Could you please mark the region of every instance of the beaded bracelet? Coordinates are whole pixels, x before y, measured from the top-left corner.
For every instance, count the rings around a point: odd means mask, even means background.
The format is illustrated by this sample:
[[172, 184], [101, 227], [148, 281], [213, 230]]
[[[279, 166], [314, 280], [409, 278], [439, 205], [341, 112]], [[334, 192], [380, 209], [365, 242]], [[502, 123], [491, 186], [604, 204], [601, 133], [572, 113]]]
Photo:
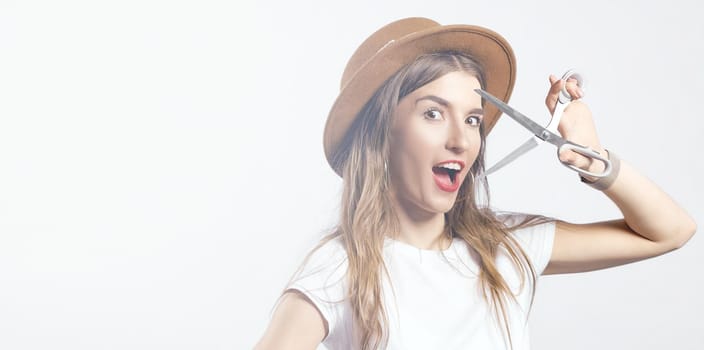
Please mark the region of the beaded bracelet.
[[603, 191], [607, 189], [613, 184], [617, 177], [620, 171], [620, 160], [611, 150], [606, 150], [608, 154], [608, 158], [611, 163], [612, 168], [609, 175], [605, 177], [599, 178], [596, 180], [592, 181], [580, 176], [581, 181], [594, 188], [600, 191]]

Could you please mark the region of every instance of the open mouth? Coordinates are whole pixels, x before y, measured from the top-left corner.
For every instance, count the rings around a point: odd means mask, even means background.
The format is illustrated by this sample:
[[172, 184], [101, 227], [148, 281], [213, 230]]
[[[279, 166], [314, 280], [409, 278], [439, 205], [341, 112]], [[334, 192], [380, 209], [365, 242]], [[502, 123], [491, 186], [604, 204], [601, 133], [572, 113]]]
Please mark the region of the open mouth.
[[437, 164], [432, 167], [433, 177], [436, 184], [440, 190], [447, 192], [454, 192], [460, 187], [460, 180], [459, 175], [465, 166], [464, 162], [457, 160], [448, 160]]
[[454, 184], [457, 178], [457, 174], [459, 173], [459, 169], [452, 169], [442, 166], [435, 166], [431, 169], [435, 175], [445, 179], [451, 184]]

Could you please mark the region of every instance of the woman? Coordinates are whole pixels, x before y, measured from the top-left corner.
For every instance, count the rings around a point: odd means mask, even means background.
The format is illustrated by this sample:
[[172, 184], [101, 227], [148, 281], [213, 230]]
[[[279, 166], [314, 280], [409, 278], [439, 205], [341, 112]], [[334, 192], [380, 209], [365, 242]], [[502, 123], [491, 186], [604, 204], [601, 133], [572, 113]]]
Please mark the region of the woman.
[[[566, 139], [608, 155], [615, 168], [607, 178], [581, 178], [587, 183], [603, 191], [622, 211], [624, 219], [580, 225], [528, 215], [499, 215], [479, 200], [486, 187], [484, 175], [484, 141], [500, 114], [474, 91], [480, 88], [507, 102], [515, 80], [515, 59], [511, 48], [501, 36], [485, 28], [463, 25], [443, 26], [424, 18], [408, 18], [390, 24], [373, 33], [354, 53], [343, 74], [341, 91], [329, 115], [323, 140], [329, 164], [344, 180], [340, 222], [336, 230], [312, 251], [281, 297], [270, 324], [256, 349], [313, 349], [322, 342], [330, 349], [506, 349], [527, 349], [530, 341], [525, 327], [538, 275], [590, 271], [641, 260], [674, 250], [689, 240], [697, 227], [689, 215], [655, 185], [600, 145], [588, 108], [578, 100], [570, 103], [558, 128]], [[546, 103], [551, 112], [563, 87], [577, 100], [583, 93], [574, 82], [564, 82], [552, 76]], [[603, 164], [566, 150], [559, 160], [596, 173], [603, 171]]]

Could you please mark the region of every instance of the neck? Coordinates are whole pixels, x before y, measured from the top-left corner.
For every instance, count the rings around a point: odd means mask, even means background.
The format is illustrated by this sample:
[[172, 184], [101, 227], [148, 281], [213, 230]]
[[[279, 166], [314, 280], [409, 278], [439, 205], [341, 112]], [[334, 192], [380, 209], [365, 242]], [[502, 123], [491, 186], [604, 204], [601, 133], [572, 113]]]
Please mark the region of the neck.
[[445, 230], [445, 217], [443, 213], [436, 213], [425, 211], [417, 207], [405, 206], [394, 197], [393, 202], [399, 223], [400, 232], [393, 238], [421, 249], [434, 250], [446, 250], [450, 243], [450, 239]]

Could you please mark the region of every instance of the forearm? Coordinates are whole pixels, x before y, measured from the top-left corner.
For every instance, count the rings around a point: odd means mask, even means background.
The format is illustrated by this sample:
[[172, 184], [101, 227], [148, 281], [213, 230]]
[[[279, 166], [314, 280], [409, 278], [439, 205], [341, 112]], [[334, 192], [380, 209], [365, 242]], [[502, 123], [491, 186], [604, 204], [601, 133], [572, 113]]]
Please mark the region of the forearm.
[[614, 183], [604, 192], [620, 209], [628, 226], [636, 233], [652, 241], [673, 249], [680, 247], [692, 236], [696, 229], [696, 224], [683, 208], [678, 205], [674, 200], [650, 180], [638, 172], [625, 161], [621, 161], [620, 171]]

